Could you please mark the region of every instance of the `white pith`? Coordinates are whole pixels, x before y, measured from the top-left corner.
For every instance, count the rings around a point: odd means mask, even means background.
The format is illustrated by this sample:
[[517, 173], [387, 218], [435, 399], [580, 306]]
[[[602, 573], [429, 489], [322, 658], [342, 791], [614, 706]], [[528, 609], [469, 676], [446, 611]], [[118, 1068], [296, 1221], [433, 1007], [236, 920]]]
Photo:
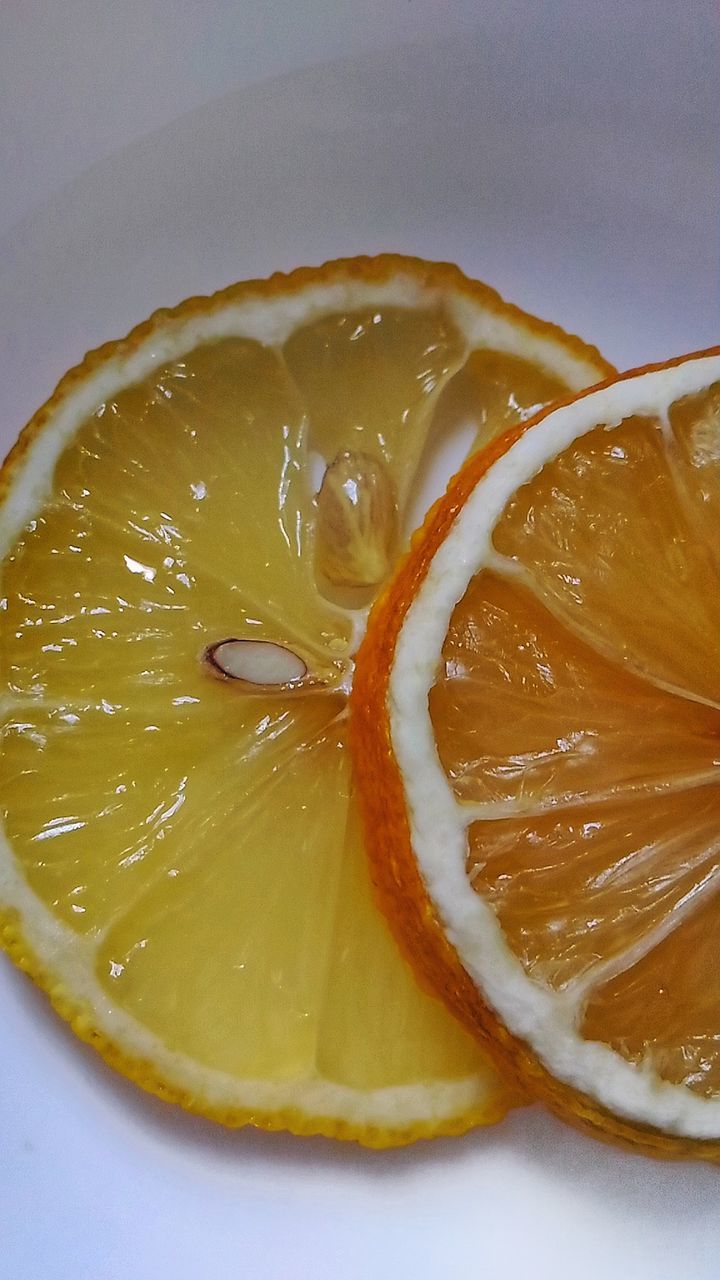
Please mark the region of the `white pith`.
[[[14, 473], [13, 482], [0, 510], [0, 559], [5, 557], [22, 531], [51, 494], [56, 463], [83, 421], [103, 401], [204, 341], [240, 335], [277, 347], [299, 326], [325, 315], [370, 304], [412, 307], [442, 303], [467, 342], [468, 350], [481, 344], [538, 362], [577, 389], [599, 375], [589, 358], [571, 354], [559, 339], [539, 334], [519, 317], [511, 320], [470, 296], [448, 289], [424, 287], [410, 275], [399, 274], [384, 283], [346, 281], [308, 286], [297, 292], [265, 298], [253, 296], [192, 316], [160, 320], [135, 350], [113, 354], [68, 391], [52, 410], [52, 418], [35, 437]], [[336, 1117], [351, 1124], [391, 1129], [425, 1123], [438, 1123], [483, 1106], [488, 1084], [480, 1077], [362, 1091], [330, 1081], [318, 1074], [277, 1081], [242, 1079], [200, 1066], [187, 1056], [169, 1051], [161, 1040], [111, 1001], [94, 972], [97, 938], [79, 936], [56, 918], [33, 893], [22, 876], [4, 831], [0, 833], [0, 911], [17, 920], [22, 937], [52, 980], [52, 989], [81, 1010], [83, 1017], [130, 1059], [149, 1062], [162, 1079], [218, 1110], [237, 1108], [263, 1116], [292, 1108], [311, 1116]], [[356, 630], [364, 630], [365, 612], [355, 617]]]
[[685, 1087], [664, 1082], [650, 1067], [635, 1067], [608, 1047], [582, 1039], [573, 1024], [586, 991], [579, 988], [556, 993], [529, 977], [507, 944], [496, 915], [471, 887], [466, 871], [466, 832], [469, 821], [480, 817], [478, 805], [470, 813], [457, 802], [437, 755], [428, 699], [453, 610], [476, 573], [485, 567], [504, 570], [492, 545], [492, 532], [515, 491], [538, 473], [545, 463], [600, 423], [610, 430], [630, 415], [666, 415], [671, 403], [720, 379], [720, 356], [706, 356], [619, 382], [551, 412], [491, 466], [467, 500], [435, 556], [403, 623], [389, 683], [388, 704], [394, 750], [403, 778], [409, 812], [413, 850], [431, 899], [462, 964], [511, 1033], [528, 1043], [553, 1076], [593, 1098], [618, 1115], [680, 1135], [701, 1139], [720, 1137], [720, 1098], [701, 1098]]

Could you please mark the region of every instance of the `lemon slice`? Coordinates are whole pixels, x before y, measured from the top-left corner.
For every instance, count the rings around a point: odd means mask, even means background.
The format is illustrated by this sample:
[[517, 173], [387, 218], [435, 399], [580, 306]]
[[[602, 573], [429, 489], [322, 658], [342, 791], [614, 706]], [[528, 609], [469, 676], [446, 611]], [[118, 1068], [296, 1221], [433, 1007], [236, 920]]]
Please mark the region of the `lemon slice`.
[[59, 1012], [114, 1065], [146, 1088], [221, 1122], [331, 1134], [381, 1146], [496, 1120], [516, 1097], [441, 1003], [420, 989], [373, 903], [347, 746], [347, 698], [367, 607], [402, 548], [407, 509], [443, 419], [465, 413], [483, 436], [608, 371], [595, 350], [514, 309], [455, 269], [390, 257], [339, 263], [246, 285], [157, 314], [128, 337], [87, 357], [30, 423], [2, 473], [3, 606], [0, 616], [3, 733], [0, 897], [4, 946], [49, 994]]
[[511, 1079], [576, 1124], [658, 1154], [720, 1158], [720, 991], [715, 954], [720, 905], [720, 349], [624, 376], [547, 413], [471, 460], [451, 487], [372, 617], [356, 671], [354, 724], [370, 847], [390, 915], [422, 974], [493, 1051]]

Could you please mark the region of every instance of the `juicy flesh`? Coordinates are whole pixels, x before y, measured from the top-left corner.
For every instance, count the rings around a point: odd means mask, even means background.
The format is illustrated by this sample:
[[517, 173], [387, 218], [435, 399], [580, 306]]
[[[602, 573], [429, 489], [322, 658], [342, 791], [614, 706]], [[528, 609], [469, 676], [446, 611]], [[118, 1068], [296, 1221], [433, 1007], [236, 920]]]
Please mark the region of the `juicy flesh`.
[[[467, 358], [463, 342], [440, 308], [415, 312], [386, 308], [323, 319], [297, 331], [280, 351], [237, 337], [202, 346], [102, 405], [81, 426], [57, 465], [51, 497], [19, 538], [5, 565], [0, 650], [6, 695], [1, 776], [5, 830], [23, 872], [38, 898], [90, 949], [97, 978], [108, 997], [177, 1052], [241, 1078], [292, 1080], [318, 1076], [360, 1089], [479, 1076], [492, 1096], [494, 1076], [474, 1044], [439, 1003], [419, 990], [372, 900], [346, 746], [346, 694], [352, 666], [353, 615], [328, 599], [315, 577], [313, 457], [328, 465], [341, 449], [369, 453], [388, 469], [402, 509], [429, 435], [444, 430], [437, 402]], [[525, 362], [493, 353], [493, 384], [462, 374], [452, 401], [488, 434], [554, 393], [559, 384]], [[212, 676], [202, 654], [226, 638], [264, 640], [287, 647], [306, 664], [309, 678], [290, 690], [252, 690]]]
[[579, 1033], [707, 1097], [720, 1093], [720, 991], [715, 941], [720, 924], [720, 482], [720, 385], [674, 404], [663, 422], [630, 418], [613, 429], [599, 426], [552, 461], [514, 496], [494, 532], [494, 566], [478, 573], [454, 611], [430, 704], [441, 760], [468, 821], [467, 873], [474, 888], [492, 905], [512, 950], [535, 980], [558, 992]]

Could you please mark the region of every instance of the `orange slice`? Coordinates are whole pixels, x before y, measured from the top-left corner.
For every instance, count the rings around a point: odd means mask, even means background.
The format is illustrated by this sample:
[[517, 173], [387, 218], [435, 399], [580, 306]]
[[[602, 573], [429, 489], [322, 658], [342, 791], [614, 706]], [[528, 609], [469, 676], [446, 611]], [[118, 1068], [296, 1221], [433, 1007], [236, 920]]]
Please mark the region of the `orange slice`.
[[513, 1081], [545, 1100], [564, 1118], [656, 1153], [720, 1157], [720, 993], [715, 944], [720, 912], [720, 349], [624, 376], [543, 414], [524, 430], [515, 430], [468, 463], [431, 515], [413, 550], [375, 608], [358, 661], [353, 699], [353, 734], [371, 859], [392, 923], [421, 973], [496, 1057]]
[[403, 530], [432, 444], [464, 414], [484, 436], [608, 370], [595, 350], [518, 311], [453, 268], [390, 257], [337, 263], [234, 288], [156, 315], [121, 342], [107, 345], [69, 374], [26, 430], [2, 472], [0, 647], [3, 725], [0, 902], [3, 944], [83, 1038], [142, 1086], [219, 1121], [337, 1135], [380, 1147], [497, 1120], [515, 1097], [442, 1003], [419, 989], [372, 900], [347, 746], [347, 695], [368, 605], [403, 546]]

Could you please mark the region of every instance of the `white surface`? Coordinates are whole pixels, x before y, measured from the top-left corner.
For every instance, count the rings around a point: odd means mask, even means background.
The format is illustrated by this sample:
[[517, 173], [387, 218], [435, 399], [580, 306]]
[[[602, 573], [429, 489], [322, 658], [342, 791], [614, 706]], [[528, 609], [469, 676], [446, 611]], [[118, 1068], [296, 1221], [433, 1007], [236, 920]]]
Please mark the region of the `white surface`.
[[[602, 1], [439, 0], [173, 0], [5, 0], [0, 15], [0, 423], [6, 446], [61, 373], [90, 346], [123, 332], [155, 307], [242, 277], [345, 253], [395, 248], [458, 261], [519, 302], [598, 342], [608, 357], [625, 366], [720, 341], [718, 305], [718, 27], [715, 0]], [[145, 1099], [111, 1075], [63, 1029], [20, 975], [1, 964], [0, 1147], [0, 1280], [195, 1280], [345, 1280], [514, 1276], [718, 1280], [720, 1190], [716, 1171], [690, 1165], [665, 1166], [610, 1150], [570, 1133], [538, 1111], [518, 1114], [496, 1130], [400, 1153], [372, 1155], [322, 1142], [220, 1132]]]

